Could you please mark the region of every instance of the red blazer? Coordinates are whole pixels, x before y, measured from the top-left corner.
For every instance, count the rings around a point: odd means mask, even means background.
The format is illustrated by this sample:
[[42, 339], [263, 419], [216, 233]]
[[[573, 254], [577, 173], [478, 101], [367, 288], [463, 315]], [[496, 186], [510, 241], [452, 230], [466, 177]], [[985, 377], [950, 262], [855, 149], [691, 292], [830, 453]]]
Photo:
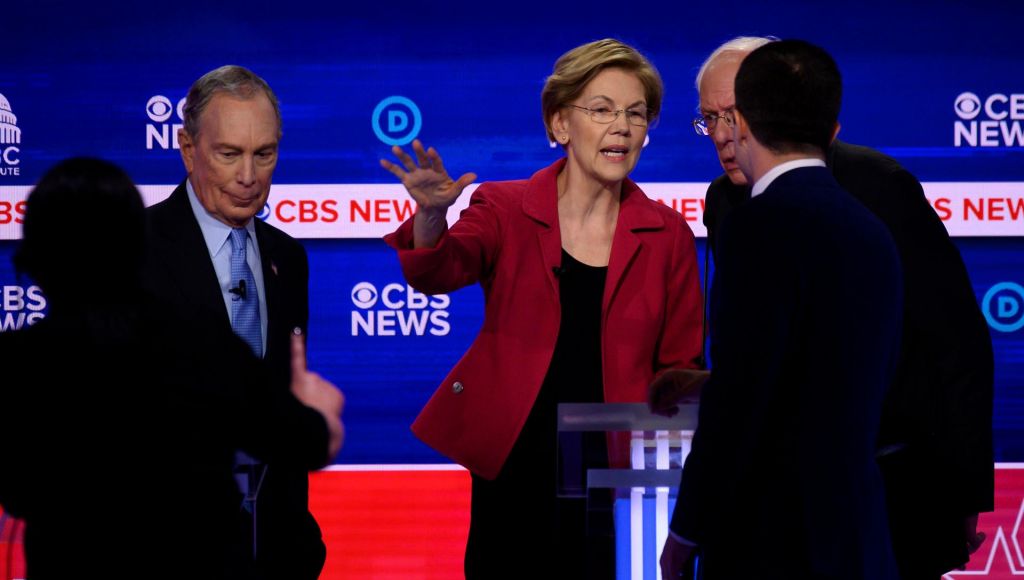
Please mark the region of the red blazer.
[[[397, 250], [403, 271], [410, 285], [427, 294], [446, 293], [479, 281], [485, 295], [485, 316], [480, 334], [442, 383], [413, 424], [412, 431], [428, 445], [482, 477], [493, 479], [498, 475], [529, 414], [543, 382], [554, 351], [560, 323], [559, 283], [552, 270], [561, 264], [556, 177], [566, 163], [563, 159], [523, 180], [482, 184], [474, 193], [468, 208], [432, 249], [413, 249], [412, 218], [384, 240]], [[646, 400], [646, 388], [659, 371], [669, 368], [693, 368], [700, 352], [702, 308], [694, 236], [680, 214], [648, 198], [628, 178], [623, 185], [619, 214], [612, 245], [602, 311], [602, 358], [605, 402], [640, 402]]]

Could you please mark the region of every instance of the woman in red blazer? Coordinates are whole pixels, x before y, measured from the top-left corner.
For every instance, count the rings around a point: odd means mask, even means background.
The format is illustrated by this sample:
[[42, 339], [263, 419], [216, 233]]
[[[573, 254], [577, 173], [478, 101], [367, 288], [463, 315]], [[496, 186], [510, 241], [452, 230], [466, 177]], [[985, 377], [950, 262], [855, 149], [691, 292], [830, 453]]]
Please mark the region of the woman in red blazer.
[[414, 158], [397, 146], [392, 149], [401, 164], [382, 160], [381, 165], [400, 179], [418, 205], [417, 213], [384, 240], [397, 250], [408, 283], [425, 293], [446, 293], [479, 281], [485, 293], [485, 317], [479, 336], [434, 394], [411, 428], [422, 441], [471, 470], [473, 481], [471, 525], [466, 557], [466, 578], [520, 577], [538, 571], [538, 562], [560, 562], [560, 577], [611, 577], [611, 547], [587, 541], [584, 500], [556, 500], [556, 407], [559, 402], [643, 402], [652, 379], [663, 369], [694, 368], [701, 349], [701, 299], [693, 234], [678, 213], [649, 199], [628, 177], [638, 160], [651, 122], [658, 116], [662, 97], [662, 81], [653, 66], [635, 49], [616, 40], [600, 40], [573, 49], [558, 59], [541, 95], [548, 138], [562, 145], [566, 157], [525, 180], [481, 184], [458, 221], [448, 230], [445, 213], [476, 175], [450, 179], [436, 150], [413, 141]]

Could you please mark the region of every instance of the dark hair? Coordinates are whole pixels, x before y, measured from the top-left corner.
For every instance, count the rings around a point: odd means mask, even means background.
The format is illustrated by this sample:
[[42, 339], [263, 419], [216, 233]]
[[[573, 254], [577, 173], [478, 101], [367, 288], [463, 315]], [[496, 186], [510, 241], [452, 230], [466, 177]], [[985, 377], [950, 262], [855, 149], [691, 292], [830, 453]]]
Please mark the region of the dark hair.
[[751, 52], [743, 61], [737, 73], [735, 84], [736, 107], [746, 120], [752, 133], [759, 143], [776, 153], [786, 153], [800, 151], [826, 150], [830, 144], [841, 106], [842, 80], [838, 67], [830, 55], [821, 48], [801, 40], [785, 40], [769, 43]]
[[23, 226], [23, 239], [12, 260], [17, 271], [28, 274], [39, 284], [50, 301], [57, 303], [83, 303], [98, 300], [115, 301], [126, 292], [132, 292], [137, 288], [145, 252], [145, 221], [144, 206], [138, 191], [126, 173], [114, 164], [95, 158], [72, 158], [59, 163], [46, 173], [28, 196]]

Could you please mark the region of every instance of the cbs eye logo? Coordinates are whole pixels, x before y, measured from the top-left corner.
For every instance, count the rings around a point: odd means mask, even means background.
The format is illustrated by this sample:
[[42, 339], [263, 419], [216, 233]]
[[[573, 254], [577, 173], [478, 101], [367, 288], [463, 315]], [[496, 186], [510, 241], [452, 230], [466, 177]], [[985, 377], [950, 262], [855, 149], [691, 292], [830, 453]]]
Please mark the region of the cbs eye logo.
[[378, 291], [373, 285], [367, 282], [363, 282], [355, 285], [352, 290], [351, 295], [353, 304], [359, 308], [364, 309], [368, 309], [375, 305], [378, 299]]
[[[162, 150], [178, 149], [177, 134], [178, 130], [182, 128], [182, 123], [184, 116], [185, 97], [181, 98], [175, 106], [170, 99], [162, 95], [154, 95], [147, 101], [145, 109], [149, 121], [146, 126], [146, 149], [151, 150], [155, 149]], [[177, 116], [177, 120], [170, 119], [175, 112]]]
[[446, 294], [426, 295], [403, 283], [390, 283], [382, 286], [380, 290], [370, 282], [361, 282], [354, 285], [351, 291], [351, 299], [355, 307], [351, 312], [351, 335], [387, 337], [402, 336], [447, 336], [451, 329], [448, 308], [452, 302]]
[[976, 94], [969, 92], [964, 92], [957, 97], [954, 104], [954, 110], [959, 117], [964, 120], [971, 120], [977, 117], [981, 111], [982, 106], [980, 98]]
[[163, 122], [170, 118], [173, 108], [169, 100], [165, 97], [161, 95], [157, 95], [150, 98], [146, 106], [146, 112], [150, 119], [155, 122]]
[[162, 95], [155, 95], [148, 100], [146, 107], [146, 112], [151, 121], [158, 123], [162, 123], [168, 120], [177, 108], [177, 115], [179, 119], [183, 119], [183, 110], [185, 102], [185, 97], [180, 100], [175, 108], [169, 99]]

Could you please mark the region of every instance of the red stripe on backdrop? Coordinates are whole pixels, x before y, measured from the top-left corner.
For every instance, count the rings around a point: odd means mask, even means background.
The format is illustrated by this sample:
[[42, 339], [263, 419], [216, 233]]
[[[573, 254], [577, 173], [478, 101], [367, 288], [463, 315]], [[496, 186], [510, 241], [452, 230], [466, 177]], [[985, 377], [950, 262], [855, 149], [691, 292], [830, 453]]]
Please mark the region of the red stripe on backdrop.
[[24, 578], [26, 574], [24, 558], [22, 548], [24, 523], [6, 514], [0, 508], [0, 579], [7, 580]]
[[470, 479], [468, 471], [327, 471], [310, 474], [310, 507], [323, 532], [328, 553], [322, 579], [411, 580], [437, 580], [463, 577], [463, 558], [469, 523]]
[[944, 580], [954, 580], [982, 578], [992, 580], [1010, 580], [1024, 578], [1024, 532], [1021, 528], [1021, 523], [1024, 518], [1024, 464], [998, 464], [995, 473], [996, 487], [994, 512], [980, 514], [978, 529], [986, 534], [986, 539], [974, 555], [964, 571], [956, 571], [945, 574]]
[[[462, 562], [469, 521], [470, 479], [465, 470], [403, 470], [380, 465], [359, 470], [328, 471], [312, 474], [310, 480], [310, 506], [323, 531], [329, 553], [322, 579], [399, 580], [462, 578]], [[1012, 580], [1024, 577], [1024, 464], [1001, 464], [996, 467], [995, 512], [980, 515], [979, 529], [987, 534], [987, 539], [972, 559], [966, 571], [949, 573], [944, 578], [948, 580], [975, 579]], [[21, 551], [21, 534], [13, 519], [0, 514], [0, 579], [23, 578], [25, 573]]]

